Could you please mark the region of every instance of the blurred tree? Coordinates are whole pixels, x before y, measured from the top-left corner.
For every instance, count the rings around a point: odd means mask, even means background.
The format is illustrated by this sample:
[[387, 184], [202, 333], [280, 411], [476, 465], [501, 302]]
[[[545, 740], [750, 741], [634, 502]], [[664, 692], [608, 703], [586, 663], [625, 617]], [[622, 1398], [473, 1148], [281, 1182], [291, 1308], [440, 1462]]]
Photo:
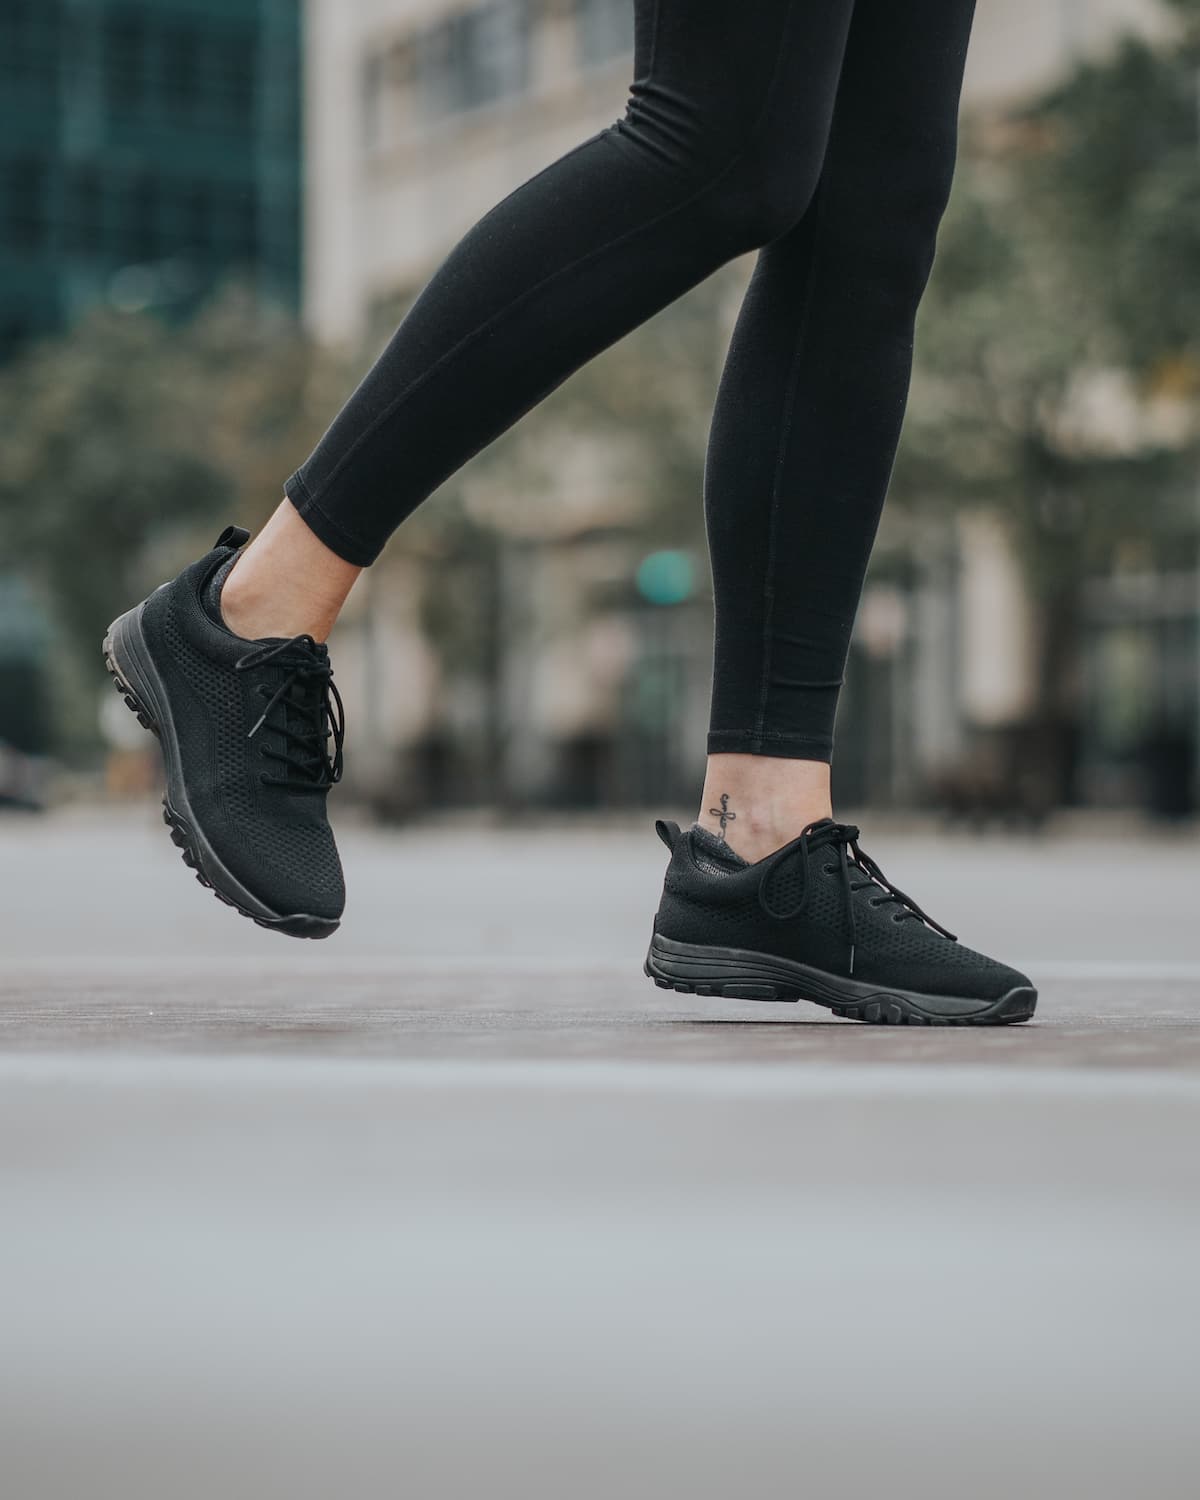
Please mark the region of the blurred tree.
[[55, 658], [60, 741], [81, 746], [95, 741], [95, 695], [84, 686], [98, 681], [99, 642], [108, 621], [185, 562], [232, 518], [257, 523], [278, 503], [283, 480], [311, 445], [344, 382], [286, 318], [264, 310], [234, 287], [189, 325], [170, 327], [152, 316], [98, 312], [64, 338], [36, 345], [0, 372], [0, 404], [6, 432], [5, 461], [0, 479], [0, 565], [36, 583], [61, 643]]
[[514, 654], [527, 653], [531, 638], [554, 633], [553, 621], [530, 618], [517, 578], [526, 549], [606, 535], [627, 541], [630, 555], [625, 588], [577, 600], [582, 614], [633, 604], [635, 566], [642, 552], [656, 545], [683, 546], [701, 562], [705, 555], [701, 495], [705, 442], [724, 348], [718, 308], [745, 270], [728, 266], [653, 317], [581, 368], [446, 482], [438, 494], [405, 525], [394, 546], [421, 555], [440, 571], [438, 585], [423, 596], [423, 622], [450, 675], [473, 679], [481, 688], [484, 720], [478, 749], [489, 797], [503, 806], [512, 799], [505, 778], [508, 710], [505, 679]]
[[515, 535], [540, 536], [597, 526], [635, 526], [651, 542], [703, 543], [700, 491], [709, 420], [724, 351], [718, 308], [745, 268], [725, 267], [583, 366], [447, 482], [444, 502], [417, 515], [428, 536], [448, 529], [460, 535], [463, 525]]
[[1035, 729], [1051, 758], [1069, 736], [1083, 582], [1111, 570], [1117, 554], [1132, 547], [1145, 566], [1176, 566], [1195, 550], [1197, 437], [1200, 431], [1200, 146], [1196, 108], [1200, 0], [1173, 0], [1185, 24], [1169, 44], [1126, 38], [1109, 56], [1080, 63], [1059, 86], [1017, 113], [975, 121], [965, 132], [959, 176], [922, 315], [909, 420], [893, 487], [898, 505], [937, 509], [974, 501], [992, 506], [1008, 523], [1040, 621]]
[[1175, 37], [1166, 45], [1130, 37], [1107, 59], [1082, 65], [1027, 113], [1029, 122], [1043, 132], [1044, 150], [1031, 154], [1028, 174], [1049, 228], [1068, 250], [1079, 278], [1096, 293], [1120, 354], [1142, 378], [1152, 383], [1163, 366], [1185, 359], [1195, 368], [1200, 355], [1200, 129], [1200, 0], [1167, 0], [1179, 20]]

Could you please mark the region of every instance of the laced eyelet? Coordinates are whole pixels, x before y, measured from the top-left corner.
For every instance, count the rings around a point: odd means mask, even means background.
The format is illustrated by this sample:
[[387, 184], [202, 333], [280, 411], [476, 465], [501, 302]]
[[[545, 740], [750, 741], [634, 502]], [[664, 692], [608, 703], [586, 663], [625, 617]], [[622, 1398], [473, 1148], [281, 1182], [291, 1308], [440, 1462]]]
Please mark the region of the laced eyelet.
[[836, 873], [836, 866], [827, 863], [822, 866], [823, 873], [832, 874]]

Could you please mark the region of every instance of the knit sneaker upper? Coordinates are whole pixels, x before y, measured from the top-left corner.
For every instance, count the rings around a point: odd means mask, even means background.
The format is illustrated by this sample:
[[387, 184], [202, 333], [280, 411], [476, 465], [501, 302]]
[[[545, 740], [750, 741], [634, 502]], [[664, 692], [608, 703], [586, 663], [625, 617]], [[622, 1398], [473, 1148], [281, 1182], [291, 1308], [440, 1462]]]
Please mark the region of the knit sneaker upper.
[[338, 918], [345, 902], [342, 869], [325, 808], [327, 790], [341, 775], [342, 714], [326, 646], [307, 637], [248, 641], [232, 634], [212, 613], [211, 596], [204, 598], [215, 573], [231, 561], [227, 548], [219, 547], [148, 598], [141, 621], [155, 666], [169, 690], [188, 804], [223, 864], [244, 885], [279, 913], [306, 912], [319, 917]]
[[773, 954], [835, 974], [930, 994], [996, 998], [1030, 981], [1016, 970], [963, 945], [893, 884], [860, 845], [858, 828], [826, 818], [808, 826], [796, 839], [757, 863], [748, 864], [699, 826], [683, 832], [675, 842], [654, 931], [681, 942]]

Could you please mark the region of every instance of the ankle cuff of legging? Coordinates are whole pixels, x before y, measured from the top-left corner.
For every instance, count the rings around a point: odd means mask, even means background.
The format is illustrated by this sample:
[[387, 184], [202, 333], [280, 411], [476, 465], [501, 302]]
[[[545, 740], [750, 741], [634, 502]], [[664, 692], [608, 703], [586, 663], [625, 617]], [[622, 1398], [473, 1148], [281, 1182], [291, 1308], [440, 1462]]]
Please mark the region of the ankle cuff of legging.
[[298, 470], [288, 478], [284, 485], [284, 492], [308, 527], [321, 541], [341, 558], [353, 566], [366, 567], [374, 563], [382, 550], [381, 546], [372, 546], [349, 534], [324, 511], [310, 493], [301, 474]]
[[765, 731], [750, 732], [740, 731], [712, 730], [707, 736], [707, 750], [708, 754], [725, 753], [738, 753], [780, 758], [812, 760], [831, 762], [833, 746], [832, 734], [799, 734]]

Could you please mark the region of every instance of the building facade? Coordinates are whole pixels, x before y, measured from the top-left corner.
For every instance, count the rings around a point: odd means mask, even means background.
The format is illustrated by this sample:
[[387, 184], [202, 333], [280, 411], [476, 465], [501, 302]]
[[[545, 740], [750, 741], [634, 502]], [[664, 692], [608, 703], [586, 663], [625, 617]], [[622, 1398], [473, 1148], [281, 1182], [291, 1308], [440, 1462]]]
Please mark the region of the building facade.
[[[412, 293], [461, 234], [505, 193], [622, 113], [632, 72], [633, 0], [308, 0], [306, 72], [307, 246], [304, 305], [311, 327], [326, 340], [351, 339], [367, 325], [372, 308]], [[1155, 0], [979, 0], [965, 89], [966, 107], [1009, 99], [1042, 86], [1073, 57], [1102, 45], [1122, 26], [1153, 27], [1163, 19]]]
[[0, 7], [0, 350], [11, 351], [32, 337], [65, 328], [92, 304], [187, 311], [232, 270], [252, 276], [262, 294], [294, 307], [300, 297], [300, 99], [301, 3], [295, 0], [6, 0]]

